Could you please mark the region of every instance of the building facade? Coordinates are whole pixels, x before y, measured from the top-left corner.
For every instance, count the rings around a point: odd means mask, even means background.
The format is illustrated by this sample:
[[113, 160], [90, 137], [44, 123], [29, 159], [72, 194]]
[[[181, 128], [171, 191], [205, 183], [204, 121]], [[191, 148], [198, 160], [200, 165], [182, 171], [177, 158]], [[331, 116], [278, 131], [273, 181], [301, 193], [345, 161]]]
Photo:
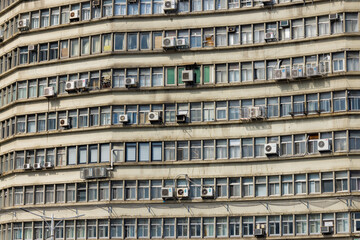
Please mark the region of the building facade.
[[0, 0], [0, 240], [87, 239], [203, 239], [356, 239], [360, 237], [360, 120], [359, 1], [340, 0], [69, 0]]

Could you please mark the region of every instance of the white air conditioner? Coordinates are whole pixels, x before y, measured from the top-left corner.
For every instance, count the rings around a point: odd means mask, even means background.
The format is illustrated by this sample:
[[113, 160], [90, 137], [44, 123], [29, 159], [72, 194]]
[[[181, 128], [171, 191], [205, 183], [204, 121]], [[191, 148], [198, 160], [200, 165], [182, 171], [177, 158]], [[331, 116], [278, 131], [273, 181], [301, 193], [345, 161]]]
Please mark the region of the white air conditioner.
[[289, 20], [284, 20], [280, 21], [280, 28], [285, 28], [289, 27]]
[[183, 47], [187, 46], [186, 41], [186, 39], [176, 39], [176, 46], [179, 47]]
[[59, 122], [60, 127], [69, 127], [69, 120], [65, 118], [66, 119], [60, 119]]
[[25, 170], [31, 170], [32, 169], [31, 164], [24, 164], [23, 167]]
[[188, 188], [177, 188], [176, 191], [176, 197], [179, 198], [187, 198], [189, 195]]
[[271, 40], [276, 40], [275, 33], [273, 32], [266, 32], [265, 35], [265, 40], [268, 40], [266, 41]]
[[317, 66], [313, 67], [310, 67], [306, 69], [306, 75], [309, 76], [317, 76], [319, 75], [318, 68]]
[[94, 178], [106, 178], [108, 176], [107, 172], [108, 174], [106, 167], [95, 167], [94, 169], [93, 167]]
[[92, 6], [95, 7], [96, 6], [100, 6], [100, 0], [93, 0], [92, 2]]
[[174, 196], [174, 189], [171, 187], [164, 187], [166, 188], [162, 188], [161, 191], [161, 195], [163, 199], [167, 199], [175, 197]]
[[70, 20], [78, 20], [80, 16], [80, 10], [74, 10], [70, 11], [70, 12], [69, 16]]
[[320, 74], [324, 75], [328, 73], [328, 69], [329, 63], [327, 62], [320, 62], [319, 67], [319, 74]]
[[204, 198], [213, 198], [214, 196], [214, 192], [213, 188], [209, 187], [204, 187], [203, 189], [202, 187], [201, 193], [201, 197]]
[[75, 81], [69, 81], [65, 83], [65, 90], [69, 92], [70, 91], [72, 91], [76, 90]]
[[27, 19], [21, 19], [19, 20], [18, 20], [17, 24], [17, 28], [21, 30], [25, 30], [29, 28], [29, 20]]
[[176, 38], [174, 37], [166, 37], [162, 39], [162, 47], [165, 48], [174, 48], [176, 45]]
[[83, 179], [91, 179], [95, 178], [95, 172], [93, 168], [82, 168], [80, 173], [80, 177]]
[[76, 88], [79, 89], [86, 89], [88, 86], [88, 79], [80, 79], [75, 81], [76, 83]]
[[34, 165], [34, 169], [38, 170], [42, 169], [41, 163], [35, 163]]
[[292, 69], [291, 72], [291, 77], [294, 78], [300, 78], [304, 76], [303, 69], [304, 68], [298, 68], [296, 69]]
[[330, 21], [334, 21], [338, 20], [340, 15], [337, 13], [335, 14], [331, 14], [329, 15], [329, 19]]
[[274, 69], [273, 72], [273, 78], [277, 80], [283, 79], [282, 78], [281, 69]]
[[121, 116], [120, 114], [118, 118], [119, 122], [120, 123], [127, 123], [128, 121], [128, 115], [124, 114], [121, 114]]
[[149, 112], [148, 116], [148, 120], [151, 122], [157, 122], [161, 120], [161, 112]]
[[177, 4], [176, 0], [165, 0], [164, 2], [164, 6], [163, 8], [164, 12], [171, 11], [173, 11], [177, 9]]
[[278, 152], [278, 148], [276, 143], [267, 143], [269, 144], [265, 144], [264, 149], [264, 153], [267, 155], [277, 154]]
[[36, 46], [34, 45], [28, 45], [28, 51], [35, 51], [36, 50]]
[[263, 114], [262, 116], [262, 111], [260, 110], [263, 110], [259, 107], [249, 107], [249, 117], [252, 119], [262, 118]]
[[128, 87], [135, 87], [137, 84], [136, 79], [134, 78], [125, 78], [125, 86]]
[[47, 168], [52, 168], [53, 167], [53, 163], [51, 162], [45, 162], [44, 167]]
[[329, 139], [319, 139], [317, 142], [318, 151], [320, 152], [325, 151], [330, 151], [331, 149], [331, 145]]
[[265, 228], [256, 228], [254, 231], [254, 236], [257, 237], [261, 237], [265, 235]]
[[51, 97], [55, 95], [55, 92], [53, 87], [45, 87], [43, 91], [43, 95], [46, 97]]
[[187, 112], [188, 111], [179, 111], [176, 115], [176, 122], [179, 123], [184, 123], [186, 122]]
[[182, 73], [182, 81], [188, 83], [190, 83], [194, 82], [194, 71], [192, 70], [183, 70]]
[[321, 226], [320, 230], [321, 234], [329, 234], [333, 233], [333, 227], [331, 226]]
[[281, 79], [287, 79], [287, 70], [288, 69], [284, 68], [279, 69], [281, 70]]

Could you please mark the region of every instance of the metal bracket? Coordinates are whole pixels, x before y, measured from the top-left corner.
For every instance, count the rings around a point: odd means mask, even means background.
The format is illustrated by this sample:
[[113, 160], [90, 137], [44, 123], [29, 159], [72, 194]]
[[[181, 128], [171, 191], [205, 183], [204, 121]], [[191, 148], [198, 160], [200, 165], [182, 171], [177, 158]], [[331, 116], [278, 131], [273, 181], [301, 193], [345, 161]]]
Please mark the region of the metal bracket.
[[228, 204], [224, 204], [226, 205], [223, 205], [227, 211], [228, 212], [230, 212], [230, 209]]
[[260, 204], [264, 206], [268, 211], [269, 209], [269, 204], [267, 203], [260, 202]]
[[306, 201], [305, 202], [300, 200], [300, 204], [301, 203], [307, 207], [308, 210], [309, 208], [309, 203], [310, 202]]
[[112, 212], [112, 206], [109, 206], [108, 209], [108, 213], [111, 214]]
[[150, 206], [146, 206], [147, 209], [150, 214], [151, 212], [151, 207]]

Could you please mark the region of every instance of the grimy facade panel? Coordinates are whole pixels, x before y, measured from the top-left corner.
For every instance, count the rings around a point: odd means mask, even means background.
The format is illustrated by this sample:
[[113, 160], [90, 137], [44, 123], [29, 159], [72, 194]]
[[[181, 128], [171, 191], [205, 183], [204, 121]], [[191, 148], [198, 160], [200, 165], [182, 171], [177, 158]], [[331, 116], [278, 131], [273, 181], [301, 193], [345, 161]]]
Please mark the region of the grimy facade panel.
[[167, 239], [358, 239], [360, 235], [360, 132], [359, 121], [360, 103], [359, 22], [360, 2], [347, 0], [72, 0], [47, 1], [43, 0], [0, 0], [0, 240]]

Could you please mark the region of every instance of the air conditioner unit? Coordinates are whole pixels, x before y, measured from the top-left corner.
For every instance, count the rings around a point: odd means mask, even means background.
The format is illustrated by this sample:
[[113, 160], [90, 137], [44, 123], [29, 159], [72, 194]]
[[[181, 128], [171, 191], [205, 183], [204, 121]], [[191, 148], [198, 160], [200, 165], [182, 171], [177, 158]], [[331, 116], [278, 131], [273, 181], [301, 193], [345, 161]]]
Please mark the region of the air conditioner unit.
[[51, 97], [55, 95], [55, 92], [53, 87], [45, 87], [43, 91], [43, 95], [46, 97]]
[[189, 195], [188, 188], [177, 188], [176, 191], [176, 197], [179, 198], [187, 198]]
[[75, 81], [69, 81], [65, 83], [65, 89], [67, 92], [74, 91], [76, 90]]
[[165, 187], [167, 188], [162, 188], [161, 191], [161, 195], [163, 199], [167, 199], [175, 197], [174, 196], [174, 189], [170, 187]]
[[324, 75], [328, 73], [328, 68], [327, 70], [326, 65], [329, 63], [327, 62], [320, 62], [319, 67], [319, 74], [320, 74]]
[[104, 178], [108, 177], [108, 173], [106, 167], [95, 167], [94, 169], [93, 167], [94, 177], [95, 178]]
[[176, 39], [176, 46], [179, 47], [186, 47], [187, 46], [186, 41], [186, 39]]
[[173, 48], [177, 45], [175, 43], [176, 38], [174, 37], [165, 37], [164, 39], [163, 37], [162, 43], [162, 47], [165, 48]]
[[250, 107], [249, 110], [249, 116], [251, 119], [255, 119], [263, 117], [262, 116], [262, 112], [260, 107]]
[[333, 233], [333, 227], [331, 226], [321, 226], [320, 230], [321, 234], [329, 234]]
[[176, 122], [179, 123], [184, 123], [186, 122], [187, 112], [188, 111], [179, 111], [176, 115]]
[[70, 20], [78, 20], [80, 16], [80, 10], [74, 10], [70, 11], [70, 12], [69, 16]]
[[38, 170], [42, 169], [41, 163], [35, 163], [34, 165], [34, 169]]
[[171, 11], [173, 11], [177, 9], [177, 4], [176, 0], [165, 0], [164, 2], [164, 6], [163, 8], [164, 12]]
[[236, 26], [229, 26], [227, 29], [229, 33], [233, 33], [236, 32]]
[[79, 89], [86, 89], [88, 86], [88, 79], [78, 79], [80, 80], [76, 80], [76, 88]]
[[317, 65], [316, 67], [310, 67], [306, 69], [306, 75], [309, 76], [318, 76], [319, 74]]
[[325, 151], [331, 151], [331, 145], [329, 139], [319, 139], [317, 142], [318, 151], [320, 152]]
[[300, 78], [304, 76], [303, 69], [304, 68], [298, 68], [296, 69], [292, 69], [291, 72], [291, 77], [294, 78]]
[[128, 115], [124, 114], [121, 114], [121, 116], [120, 114], [118, 118], [119, 122], [120, 123], [127, 123], [128, 121]]
[[287, 72], [287, 69], [285, 68], [281, 68], [281, 79], [287, 79], [287, 74], [288, 76]]
[[192, 70], [183, 70], [182, 73], [182, 81], [186, 83], [190, 83], [194, 82], [194, 71]]
[[148, 115], [148, 120], [151, 122], [159, 122], [161, 119], [161, 112], [150, 112]]
[[31, 170], [32, 169], [31, 164], [24, 164], [23, 167], [25, 170]]
[[35, 51], [36, 50], [36, 46], [34, 45], [28, 45], [28, 51]]
[[44, 167], [48, 169], [49, 168], [53, 168], [54, 166], [52, 162], [45, 162]]
[[338, 20], [340, 15], [337, 13], [335, 14], [331, 14], [329, 15], [329, 19], [330, 21], [334, 21]]
[[66, 119], [60, 119], [59, 122], [60, 127], [69, 127], [69, 120], [65, 118]]
[[270, 40], [276, 40], [275, 33], [273, 32], [266, 32], [265, 36], [265, 40], [269, 41]]
[[203, 189], [202, 187], [201, 193], [201, 197], [204, 198], [213, 198], [214, 196], [214, 192], [213, 188], [209, 187], [204, 187]]
[[91, 179], [95, 178], [94, 172], [93, 168], [82, 168], [80, 173], [80, 177], [83, 179]]
[[96, 6], [100, 6], [100, 0], [93, 0], [92, 2], [92, 6], [95, 7]]
[[280, 21], [280, 28], [285, 28], [289, 27], [289, 20], [282, 20], [284, 21]]
[[133, 87], [137, 86], [137, 83], [135, 78], [125, 78], [125, 86], [128, 87]]
[[29, 20], [27, 19], [21, 19], [19, 20], [18, 20], [17, 24], [17, 28], [21, 30], [25, 30], [29, 28]]
[[278, 148], [276, 143], [267, 143], [269, 144], [265, 144], [264, 149], [264, 153], [267, 155], [277, 154], [278, 152]]
[[273, 71], [273, 75], [274, 79], [278, 80], [281, 79], [281, 69], [274, 69]]
[[261, 237], [265, 235], [265, 228], [256, 228], [254, 231], [254, 236], [257, 237]]

